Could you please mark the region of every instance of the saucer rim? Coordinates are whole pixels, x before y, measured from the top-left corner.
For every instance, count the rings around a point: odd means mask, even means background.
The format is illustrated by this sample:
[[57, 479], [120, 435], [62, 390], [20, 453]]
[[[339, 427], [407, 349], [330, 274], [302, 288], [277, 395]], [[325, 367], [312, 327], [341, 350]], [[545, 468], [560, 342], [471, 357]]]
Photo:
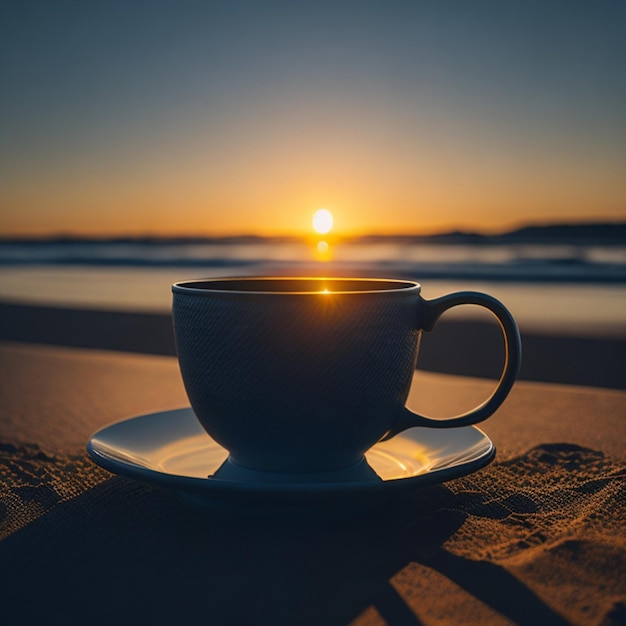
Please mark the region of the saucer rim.
[[[364, 495], [380, 493], [390, 494], [440, 484], [472, 473], [490, 464], [496, 456], [496, 448], [492, 440], [479, 428], [475, 426], [464, 427], [478, 431], [487, 443], [487, 449], [480, 457], [452, 466], [429, 470], [422, 474], [370, 482], [265, 483], [241, 483], [212, 477], [202, 478], [177, 474], [172, 474], [108, 456], [94, 446], [94, 440], [109, 428], [128, 422], [169, 412], [192, 411], [191, 407], [187, 406], [176, 409], [149, 412], [111, 423], [97, 430], [90, 438], [86, 447], [88, 454], [97, 465], [114, 474], [185, 494], [200, 495], [259, 497], [284, 500], [286, 498], [311, 500], [317, 497], [340, 496], [360, 497]], [[426, 428], [414, 427], [402, 432], [426, 430]], [[396, 437], [401, 437], [404, 433], [399, 433]]]

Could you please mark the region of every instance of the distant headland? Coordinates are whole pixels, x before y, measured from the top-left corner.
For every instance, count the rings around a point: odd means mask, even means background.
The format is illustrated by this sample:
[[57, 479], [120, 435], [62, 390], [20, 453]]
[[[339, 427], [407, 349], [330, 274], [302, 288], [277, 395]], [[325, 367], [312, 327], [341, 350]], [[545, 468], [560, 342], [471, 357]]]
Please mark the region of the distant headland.
[[454, 231], [423, 236], [419, 235], [404, 235], [384, 236], [372, 235], [358, 238], [365, 241], [390, 240], [453, 244], [512, 244], [516, 243], [549, 244], [609, 244], [616, 245], [626, 243], [626, 221], [616, 223], [571, 223], [540, 225], [530, 225], [499, 234], [487, 234], [465, 231]]

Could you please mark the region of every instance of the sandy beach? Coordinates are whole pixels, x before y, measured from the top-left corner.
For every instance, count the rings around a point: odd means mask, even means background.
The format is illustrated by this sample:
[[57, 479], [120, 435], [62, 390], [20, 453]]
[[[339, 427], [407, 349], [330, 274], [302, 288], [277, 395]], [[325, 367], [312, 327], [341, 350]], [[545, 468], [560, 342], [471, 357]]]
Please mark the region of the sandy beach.
[[[0, 454], [2, 461], [0, 561], [11, 566], [2, 587], [8, 601], [2, 613], [28, 624], [50, 617], [77, 624], [88, 611], [97, 624], [133, 614], [152, 620], [191, 620], [208, 613], [215, 624], [573, 624], [603, 626], [623, 623], [626, 612], [624, 491], [626, 395], [619, 375], [602, 389], [593, 386], [595, 369], [604, 362], [603, 372], [611, 372], [623, 358], [623, 344], [587, 344], [580, 338], [567, 347], [568, 338], [526, 338], [526, 370], [501, 410], [483, 425], [498, 449], [496, 461], [481, 471], [403, 498], [382, 510], [357, 518], [305, 521], [234, 518], [194, 511], [171, 493], [105, 472], [87, 459], [83, 446], [92, 432], [105, 424], [147, 412], [187, 405], [166, 316], [6, 305], [2, 306]], [[424, 347], [422, 370], [416, 373], [408, 405], [436, 416], [458, 411], [484, 399], [494, 381], [471, 375], [466, 363], [461, 376], [437, 374], [437, 357], [461, 337], [495, 342], [487, 329], [451, 325], [436, 329], [440, 344]], [[587, 363], [587, 368], [550, 370], [546, 357]], [[115, 590], [93, 616], [92, 602], [111, 581]], [[489, 371], [484, 351], [468, 344], [467, 354]], [[40, 601], [30, 602], [34, 589]], [[536, 382], [551, 374], [550, 382]]]
[[[10, 604], [4, 615], [19, 615], [26, 624], [53, 614], [77, 624], [105, 581], [115, 581], [116, 593], [99, 612], [100, 624], [122, 611], [140, 611], [144, 619], [195, 619], [209, 608], [216, 624], [274, 623], [335, 624], [508, 624], [620, 624], [626, 592], [618, 575], [624, 566], [623, 413], [624, 393], [581, 390], [572, 395], [570, 387], [521, 382], [512, 393], [506, 414], [495, 415], [484, 427], [500, 448], [496, 463], [478, 473], [424, 491], [367, 517], [319, 521], [257, 520], [200, 514], [164, 491], [110, 475], [92, 465], [81, 451], [88, 433], [104, 423], [156, 408], [171, 408], [186, 402], [174, 358], [5, 343], [2, 348], [3, 400], [2, 439], [4, 519], [0, 558], [11, 565], [11, 578], [2, 585]], [[442, 397], [465, 401], [488, 387], [487, 381], [433, 375], [418, 382], [412, 402], [444, 408]], [[42, 603], [27, 604], [34, 587]], [[176, 605], [155, 601], [166, 593]], [[431, 398], [419, 392], [426, 383]], [[71, 598], [62, 594], [71, 585]]]

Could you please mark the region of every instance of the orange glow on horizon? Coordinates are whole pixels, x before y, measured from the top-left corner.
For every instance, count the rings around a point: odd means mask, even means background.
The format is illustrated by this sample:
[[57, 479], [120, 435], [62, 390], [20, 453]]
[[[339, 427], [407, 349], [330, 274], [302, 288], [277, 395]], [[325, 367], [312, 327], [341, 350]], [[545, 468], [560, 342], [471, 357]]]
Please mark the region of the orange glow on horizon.
[[[578, 194], [568, 205], [568, 212], [558, 210], [563, 199], [556, 196], [527, 198], [524, 194], [511, 192], [503, 184], [501, 188], [490, 179], [481, 188], [456, 190], [443, 186], [434, 190], [426, 185], [411, 189], [379, 189], [376, 176], [364, 176], [362, 187], [357, 187], [348, 178], [344, 187], [333, 185], [318, 192], [312, 184], [291, 186], [278, 183], [265, 191], [265, 195], [250, 192], [245, 186], [234, 195], [233, 189], [177, 184], [166, 185], [159, 178], [150, 184], [138, 175], [138, 181], [124, 185], [103, 178], [84, 181], [59, 180], [55, 183], [21, 186], [14, 181], [3, 189], [0, 228], [4, 236], [56, 236], [113, 237], [117, 236], [212, 237], [252, 235], [265, 236], [288, 236], [306, 238], [314, 248], [320, 239], [310, 220], [316, 206], [341, 206], [341, 221], [334, 221], [324, 239], [330, 246], [339, 239], [368, 235], [426, 235], [457, 230], [496, 234], [528, 224], [623, 220], [623, 204], [617, 202], [618, 190], [606, 185], [602, 194], [591, 186], [585, 190], [574, 181], [563, 187]], [[605, 209], [588, 212], [593, 200], [604, 205]]]

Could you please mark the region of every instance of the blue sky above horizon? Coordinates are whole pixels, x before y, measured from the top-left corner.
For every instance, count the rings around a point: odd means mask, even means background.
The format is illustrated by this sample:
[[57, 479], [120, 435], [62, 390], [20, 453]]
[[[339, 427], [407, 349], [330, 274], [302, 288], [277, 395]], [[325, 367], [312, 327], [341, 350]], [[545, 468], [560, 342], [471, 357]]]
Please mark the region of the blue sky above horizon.
[[626, 218], [626, 3], [615, 0], [531, 2], [501, 1], [341, 1], [333, 2], [171, 1], [47, 2], [26, 0], [0, 3], [0, 229], [5, 233], [153, 234], [300, 233], [310, 230], [311, 213], [322, 206], [333, 211], [337, 232], [427, 232], [457, 228], [498, 232], [527, 222], [613, 220]]

